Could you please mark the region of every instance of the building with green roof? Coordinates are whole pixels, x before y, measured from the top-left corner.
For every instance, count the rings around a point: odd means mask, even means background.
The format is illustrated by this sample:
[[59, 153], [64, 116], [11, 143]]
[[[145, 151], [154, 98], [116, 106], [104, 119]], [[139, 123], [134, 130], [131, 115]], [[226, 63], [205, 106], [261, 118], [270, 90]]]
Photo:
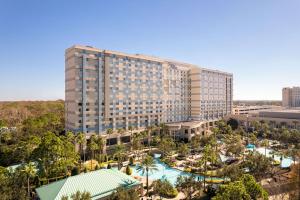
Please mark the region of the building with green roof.
[[114, 169], [102, 169], [95, 171], [91, 172], [69, 177], [40, 187], [36, 189], [38, 197], [42, 200], [60, 200], [64, 196], [70, 196], [78, 191], [83, 192], [85, 191], [90, 193], [93, 200], [105, 199], [111, 195], [116, 189], [120, 187], [131, 188], [136, 188], [142, 185], [141, 183], [132, 177], [125, 174], [124, 173]]

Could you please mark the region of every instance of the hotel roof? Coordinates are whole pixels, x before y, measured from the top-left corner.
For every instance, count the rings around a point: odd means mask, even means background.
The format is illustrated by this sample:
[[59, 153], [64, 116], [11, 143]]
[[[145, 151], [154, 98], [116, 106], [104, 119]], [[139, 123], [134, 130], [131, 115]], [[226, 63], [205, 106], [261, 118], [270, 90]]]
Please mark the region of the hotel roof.
[[36, 189], [38, 195], [41, 200], [60, 200], [64, 196], [70, 196], [78, 191], [83, 192], [85, 191], [90, 193], [93, 200], [100, 199], [107, 196], [111, 195], [118, 187], [130, 188], [135, 186], [140, 185], [140, 182], [129, 176], [117, 170], [113, 169], [103, 169], [91, 172], [69, 177], [40, 187]]
[[111, 54], [114, 54], [126, 57], [130, 57], [132, 58], [149, 60], [158, 62], [173, 63], [184, 66], [190, 68], [198, 68], [202, 70], [217, 73], [221, 73], [229, 75], [232, 75], [232, 73], [225, 72], [223, 71], [211, 69], [205, 67], [201, 67], [197, 65], [184, 62], [177, 61], [170, 59], [166, 59], [155, 56], [151, 56], [142, 54], [130, 54], [116, 51], [108, 50], [101, 49], [90, 46], [78, 45], [74, 45], [67, 49], [66, 48], [66, 53], [67, 53], [73, 49], [81, 49], [89, 51], [100, 52]]

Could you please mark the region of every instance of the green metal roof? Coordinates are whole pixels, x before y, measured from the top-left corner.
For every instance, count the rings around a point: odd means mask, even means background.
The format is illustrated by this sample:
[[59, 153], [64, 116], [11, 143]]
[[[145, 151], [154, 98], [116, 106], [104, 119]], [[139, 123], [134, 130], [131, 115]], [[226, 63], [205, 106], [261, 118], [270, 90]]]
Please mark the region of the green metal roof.
[[69, 177], [40, 187], [36, 189], [37, 194], [41, 200], [60, 200], [64, 196], [70, 196], [78, 191], [82, 192], [86, 191], [90, 193], [93, 200], [99, 199], [107, 196], [112, 194], [117, 188], [122, 186], [128, 188], [142, 184], [135, 179], [115, 169], [102, 169], [95, 171], [91, 172]]

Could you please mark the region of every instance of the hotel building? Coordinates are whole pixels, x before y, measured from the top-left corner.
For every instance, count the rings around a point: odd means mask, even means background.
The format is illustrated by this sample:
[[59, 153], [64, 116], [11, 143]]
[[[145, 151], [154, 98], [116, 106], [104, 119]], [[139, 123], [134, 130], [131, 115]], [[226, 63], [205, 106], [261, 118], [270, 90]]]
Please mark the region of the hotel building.
[[136, 54], [130, 54], [98, 49], [93, 47], [76, 45], [67, 49], [65, 53], [65, 99], [66, 129], [76, 132], [83, 132], [89, 135], [94, 134], [105, 135], [107, 129], [112, 129], [115, 133], [120, 129], [128, 130], [130, 126], [137, 130], [142, 130], [151, 125], [157, 125], [165, 122], [170, 129], [179, 134], [187, 134], [190, 138], [192, 134], [203, 133], [217, 120], [231, 113], [232, 109], [232, 74], [203, 68], [190, 64], [155, 57]]
[[293, 87], [291, 88], [287, 87], [282, 89], [282, 106], [287, 107], [300, 107], [300, 87]]

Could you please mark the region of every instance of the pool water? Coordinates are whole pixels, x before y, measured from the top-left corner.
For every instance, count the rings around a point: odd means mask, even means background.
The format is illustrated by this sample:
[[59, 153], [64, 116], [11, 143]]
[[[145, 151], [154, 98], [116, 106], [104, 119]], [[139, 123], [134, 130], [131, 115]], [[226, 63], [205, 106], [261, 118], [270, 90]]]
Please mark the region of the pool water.
[[[167, 165], [159, 160], [160, 159], [156, 156], [154, 160], [155, 160], [156, 166], [158, 170], [154, 171], [151, 173], [149, 173], [149, 180], [167, 179], [172, 185], [175, 185], [177, 180], [177, 177], [181, 176], [188, 177], [193, 175], [192, 173], [184, 172], [177, 169], [172, 168]], [[136, 170], [137, 166], [133, 168], [133, 176], [142, 176], [146, 177], [146, 172], [143, 176], [142, 172], [140, 172]], [[203, 176], [197, 175], [195, 175], [195, 179], [198, 181], [199, 181], [203, 179]], [[220, 178], [214, 178], [212, 179], [216, 179], [220, 180]]]
[[[283, 157], [282, 161], [281, 162], [281, 167], [284, 168], [290, 167], [290, 164], [291, 166], [293, 162], [292, 158], [288, 157]], [[272, 154], [273, 150], [271, 149], [266, 149], [266, 156], [268, 157], [272, 157]], [[261, 154], [265, 155], [265, 148], [258, 148], [255, 150]], [[280, 161], [280, 157], [282, 156], [274, 155], [274, 160], [278, 161], [279, 163]]]
[[[291, 157], [283, 157], [282, 161], [281, 162], [281, 166], [282, 168], [286, 168], [290, 167], [291, 164], [292, 166], [293, 161]], [[258, 152], [263, 155], [265, 155], [265, 148], [261, 147], [259, 148], [255, 148], [255, 144], [252, 148], [248, 148], [247, 146], [247, 148], [253, 151], [254, 150]], [[271, 149], [266, 149], [266, 155], [267, 157], [271, 157], [272, 159], [272, 152], [275, 152]], [[280, 162], [280, 156], [277, 155], [274, 155], [274, 160]], [[274, 153], [276, 154], [276, 152]]]

